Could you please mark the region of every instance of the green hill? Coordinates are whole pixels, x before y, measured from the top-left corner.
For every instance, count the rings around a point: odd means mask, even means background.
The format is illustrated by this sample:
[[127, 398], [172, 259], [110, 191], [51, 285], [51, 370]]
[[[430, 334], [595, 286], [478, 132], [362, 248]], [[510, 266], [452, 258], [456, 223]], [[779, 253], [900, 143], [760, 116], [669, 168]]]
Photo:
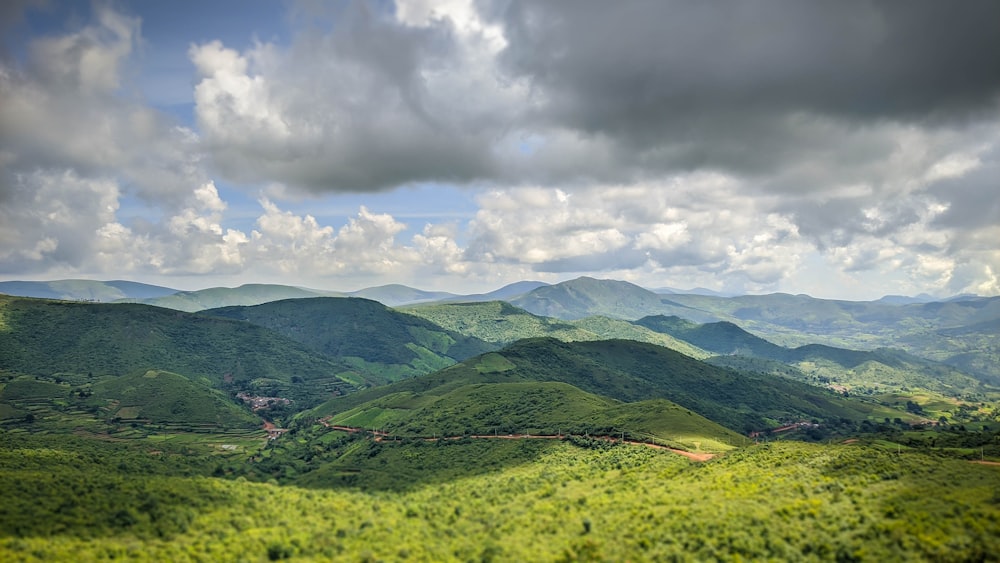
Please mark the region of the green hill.
[[661, 346], [622, 340], [566, 343], [547, 338], [522, 340], [496, 352], [477, 357], [433, 374], [331, 400], [310, 412], [307, 416], [318, 417], [341, 413], [392, 393], [432, 394], [441, 395], [464, 386], [479, 383], [515, 383], [527, 381], [562, 382], [595, 395], [630, 403], [652, 399], [666, 399], [740, 433], [776, 426], [783, 421], [807, 419], [837, 419], [864, 420], [870, 417], [906, 416], [898, 411], [859, 401], [846, 399], [813, 386], [769, 375], [739, 373], [709, 365]]
[[502, 301], [487, 301], [483, 302], [453, 303], [440, 303], [405, 307], [402, 311], [427, 319], [445, 328], [490, 342], [501, 344], [508, 344], [520, 339], [546, 336], [568, 341], [600, 339], [598, 335], [562, 320], [536, 315]]
[[[815, 384], [833, 385], [858, 390], [877, 392], [923, 389], [955, 397], [979, 394], [989, 391], [980, 381], [947, 365], [922, 359], [900, 350], [878, 349], [867, 351], [852, 350], [817, 344], [788, 348], [776, 345], [756, 336], [729, 322], [698, 324], [673, 316], [648, 316], [634, 322], [639, 325], [674, 336], [716, 354], [727, 356], [745, 356], [781, 362], [797, 369], [803, 380]], [[730, 360], [726, 363], [735, 368], [740, 362]]]
[[123, 421], [140, 420], [157, 424], [161, 423], [190, 426], [245, 427], [253, 428], [260, 425], [260, 419], [216, 389], [178, 374], [159, 370], [148, 371], [114, 378], [107, 378], [93, 385], [87, 402], [107, 409], [107, 418], [117, 418]]
[[250, 306], [284, 299], [309, 298], [341, 295], [340, 293], [315, 290], [282, 285], [264, 284], [246, 284], [235, 288], [217, 287], [194, 291], [178, 292], [167, 296], [137, 300], [141, 303], [189, 312], [195, 312], [207, 309], [231, 306]]
[[717, 320], [714, 316], [701, 311], [680, 306], [664, 297], [628, 282], [612, 280], [599, 280], [587, 277], [583, 277], [549, 286], [540, 287], [520, 297], [513, 299], [511, 303], [534, 314], [571, 320], [592, 316], [603, 316], [630, 320], [657, 313], [676, 314], [697, 320]]
[[665, 443], [691, 450], [721, 451], [742, 440], [740, 435], [667, 400], [655, 400], [627, 403], [585, 392], [566, 383], [523, 381], [502, 383], [475, 383], [456, 387], [449, 385], [417, 393], [406, 391], [391, 393], [335, 414], [329, 420], [330, 424], [377, 429], [398, 436], [440, 436], [528, 434], [545, 435], [573, 434], [580, 435], [617, 435], [621, 433], [632, 439], [653, 438]]
[[337, 358], [364, 373], [373, 381], [388, 382], [427, 373], [452, 365], [461, 360], [495, 349], [494, 345], [446, 329], [423, 318], [399, 312], [367, 298], [318, 298], [285, 300], [247, 307], [231, 307], [202, 311], [199, 315], [243, 321], [266, 328], [298, 342], [310, 349], [331, 358]]
[[686, 342], [677, 339], [622, 320], [605, 317], [589, 317], [572, 321], [567, 321], [536, 315], [502, 301], [462, 303], [444, 303], [414, 306], [402, 309], [409, 313], [426, 318], [451, 330], [501, 344], [508, 344], [524, 338], [549, 337], [564, 341], [580, 341], [610, 339], [626, 339], [655, 344], [671, 348], [696, 358], [703, 358], [711, 355]]
[[362, 374], [333, 359], [324, 357], [296, 342], [266, 329], [248, 323], [205, 317], [139, 304], [94, 304], [0, 297], [0, 370], [37, 375], [69, 374], [94, 377], [127, 375], [135, 372], [156, 369], [178, 373], [194, 379], [203, 377], [214, 387], [234, 390], [243, 389], [260, 395], [279, 395], [309, 404], [368, 382]]

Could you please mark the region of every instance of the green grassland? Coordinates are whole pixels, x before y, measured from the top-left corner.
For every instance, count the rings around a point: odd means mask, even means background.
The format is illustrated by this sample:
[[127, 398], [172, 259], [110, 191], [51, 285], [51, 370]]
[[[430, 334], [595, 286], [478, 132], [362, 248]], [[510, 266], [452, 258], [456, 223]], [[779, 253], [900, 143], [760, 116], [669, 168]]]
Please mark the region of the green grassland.
[[[1000, 473], [997, 468], [935, 458], [916, 451], [859, 445], [822, 445], [788, 442], [746, 447], [702, 464], [637, 445], [585, 449], [564, 442], [459, 443], [436, 445], [362, 444], [362, 448], [382, 448], [373, 458], [381, 470], [358, 467], [355, 480], [373, 479], [375, 486], [346, 483], [339, 488], [305, 488], [207, 477], [214, 460], [150, 454], [117, 444], [87, 445], [31, 442], [0, 433], [0, 477], [12, 486], [0, 508], [0, 558], [10, 561], [126, 559], [155, 561], [232, 560], [515, 560], [526, 561], [617, 560], [988, 560], [1000, 551]], [[452, 466], [447, 460], [471, 457], [481, 459], [480, 470], [468, 473], [456, 471], [447, 479], [398, 488], [384, 485]]]

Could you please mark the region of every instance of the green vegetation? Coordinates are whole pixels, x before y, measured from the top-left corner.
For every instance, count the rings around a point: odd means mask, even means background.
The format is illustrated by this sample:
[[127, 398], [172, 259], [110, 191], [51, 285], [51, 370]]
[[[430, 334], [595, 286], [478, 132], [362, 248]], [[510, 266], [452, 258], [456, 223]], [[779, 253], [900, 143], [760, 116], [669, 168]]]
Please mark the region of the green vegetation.
[[502, 301], [488, 301], [468, 303], [444, 303], [410, 306], [400, 310], [426, 319], [450, 330], [475, 337], [485, 341], [505, 345], [524, 338], [541, 337], [545, 336], [567, 341], [594, 340], [601, 338], [596, 334], [556, 319], [535, 315]]
[[[289, 558], [366, 560], [631, 560], [694, 559], [985, 560], [1000, 550], [1000, 475], [996, 468], [939, 459], [915, 451], [866, 446], [823, 446], [788, 442], [748, 447], [701, 465], [677, 456], [631, 445], [584, 449], [566, 443], [537, 441], [422, 444], [360, 444], [360, 449], [377, 448], [371, 463], [328, 476], [348, 487], [330, 490], [207, 478], [211, 460], [150, 454], [115, 444], [92, 446], [72, 442], [43, 444], [0, 433], [0, 475], [11, 487], [0, 510], [0, 555], [4, 560], [99, 559], [179, 560], [200, 559], [276, 560]], [[474, 472], [453, 471], [449, 478], [399, 488], [409, 477], [447, 474], [454, 460], [473, 458], [482, 462]]]
[[193, 381], [181, 375], [157, 370], [151, 370], [141, 373], [102, 380], [91, 387], [87, 403], [107, 409], [107, 417], [125, 422], [140, 420], [156, 424], [186, 424], [192, 426], [245, 427], [254, 428], [260, 426], [260, 419], [222, 393], [202, 383]]
[[628, 403], [656, 398], [669, 400], [708, 419], [741, 433], [778, 426], [785, 422], [815, 419], [839, 424], [842, 419], [858, 422], [863, 420], [902, 417], [908, 420], [920, 420], [918, 416], [873, 403], [848, 398], [804, 384], [764, 374], [743, 374], [715, 367], [659, 346], [623, 340], [567, 343], [549, 339], [526, 339], [499, 351], [475, 358], [436, 373], [336, 398], [303, 415], [313, 419], [342, 413], [395, 393], [442, 396], [464, 386], [485, 383], [562, 382], [587, 393]]
[[204, 378], [214, 387], [226, 390], [245, 390], [260, 395], [281, 395], [308, 406], [334, 394], [349, 391], [353, 386], [368, 384], [364, 376], [338, 360], [322, 356], [287, 338], [252, 324], [216, 318], [208, 318], [139, 304], [90, 304], [15, 298], [0, 296], [0, 317], [6, 329], [0, 333], [0, 369], [18, 373], [46, 376], [63, 375], [92, 377], [119, 376], [155, 369], [181, 374], [193, 380]]
[[639, 319], [636, 324], [679, 338], [703, 349], [727, 357], [711, 363], [744, 370], [761, 368], [760, 363], [738, 358], [743, 357], [777, 361], [796, 369], [790, 370], [776, 370], [773, 366], [763, 367], [766, 372], [780, 372], [785, 376], [812, 384], [868, 394], [919, 389], [954, 397], [979, 397], [998, 390], [992, 390], [976, 379], [949, 366], [922, 359], [899, 350], [879, 349], [868, 351], [851, 350], [816, 344], [787, 348], [773, 344], [742, 329], [733, 323], [725, 322], [698, 324], [673, 316], [656, 315]]
[[230, 307], [206, 310], [198, 314], [208, 317], [245, 321], [268, 329], [303, 345], [313, 351], [331, 358], [340, 358], [373, 381], [384, 383], [435, 371], [472, 356], [493, 350], [494, 346], [480, 340], [451, 331], [419, 317], [398, 312], [374, 301], [357, 298], [313, 298], [283, 300], [250, 307]]

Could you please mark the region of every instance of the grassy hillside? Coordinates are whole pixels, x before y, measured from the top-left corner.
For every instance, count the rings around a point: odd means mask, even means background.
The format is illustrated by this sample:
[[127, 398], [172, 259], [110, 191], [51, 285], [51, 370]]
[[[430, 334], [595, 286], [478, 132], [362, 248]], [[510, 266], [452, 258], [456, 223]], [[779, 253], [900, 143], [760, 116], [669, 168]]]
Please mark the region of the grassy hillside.
[[479, 339], [448, 330], [423, 318], [398, 312], [374, 301], [357, 298], [312, 298], [285, 300], [248, 307], [230, 307], [203, 311], [200, 315], [245, 321], [278, 333], [328, 357], [338, 358], [365, 373], [374, 381], [389, 382], [441, 369], [472, 356], [497, 348]]
[[[349, 489], [323, 490], [226, 480], [196, 475], [210, 470], [171, 455], [153, 456], [112, 443], [83, 452], [50, 441], [43, 446], [0, 433], [0, 479], [11, 484], [0, 507], [0, 558], [8, 561], [130, 559], [163, 561], [204, 560], [495, 560], [528, 561], [585, 560], [861, 560], [888, 561], [990, 560], [1000, 549], [1000, 475], [994, 468], [875, 446], [777, 443], [747, 448], [704, 464], [640, 447], [581, 449], [565, 443], [514, 442], [490, 445], [484, 441], [430, 445], [359, 442], [365, 460], [338, 478], [400, 484], [418, 482], [415, 486], [366, 493], [360, 484]], [[449, 478], [421, 483], [420, 478], [450, 472]], [[478, 469], [466, 473], [453, 468], [472, 466]]]
[[115, 418], [127, 422], [134, 420], [146, 421], [155, 424], [182, 424], [192, 426], [207, 426], [253, 428], [260, 425], [260, 419], [219, 391], [182, 375], [158, 370], [149, 370], [144, 372], [113, 378], [107, 378], [91, 386], [87, 403], [104, 408], [107, 418]]
[[580, 341], [610, 339], [628, 339], [664, 346], [697, 358], [704, 358], [711, 355], [690, 344], [677, 339], [622, 320], [605, 317], [589, 317], [573, 321], [567, 321], [536, 315], [502, 301], [433, 304], [409, 307], [402, 310], [423, 317], [451, 330], [501, 344], [508, 344], [524, 338], [550, 337], [565, 341]]
[[[990, 391], [980, 381], [947, 365], [928, 361], [899, 350], [879, 349], [868, 351], [851, 350], [818, 344], [812, 344], [791, 348], [779, 346], [752, 334], [729, 322], [698, 324], [673, 316], [648, 316], [634, 322], [639, 325], [674, 336], [716, 354], [728, 356], [745, 356], [781, 362], [797, 369], [787, 375], [813, 384], [833, 386], [872, 393], [918, 389], [927, 390], [953, 397], [982, 395]], [[729, 359], [726, 364], [733, 367], [743, 367], [750, 365]]]
[[475, 358], [436, 373], [332, 400], [316, 408], [309, 416], [319, 417], [344, 412], [365, 402], [398, 392], [442, 394], [469, 384], [544, 381], [566, 383], [589, 393], [626, 402], [634, 402], [657, 398], [670, 400], [696, 413], [741, 433], [776, 426], [782, 421], [818, 418], [862, 420], [874, 417], [912, 417], [889, 408], [844, 398], [810, 385], [764, 374], [747, 375], [715, 367], [663, 347], [629, 341], [608, 341], [565, 343], [551, 339], [529, 339], [520, 341], [500, 351]]
[[179, 292], [167, 296], [149, 299], [142, 299], [138, 302], [150, 305], [189, 312], [195, 312], [207, 309], [231, 306], [249, 306], [278, 300], [342, 295], [336, 292], [328, 292], [282, 285], [264, 284], [247, 284], [234, 288], [217, 287], [194, 291]]
[[665, 347], [697, 359], [703, 359], [711, 356], [711, 354], [686, 341], [676, 338], [671, 335], [651, 330], [628, 321], [600, 316], [593, 316], [569, 322], [574, 325], [599, 335], [601, 339], [621, 339], [647, 343]]
[[107, 375], [120, 376], [150, 369], [161, 369], [194, 378], [204, 377], [213, 387], [233, 389], [242, 388], [263, 395], [280, 395], [310, 404], [355, 385], [367, 384], [362, 374], [335, 360], [321, 356], [298, 343], [258, 326], [224, 319], [202, 317], [139, 304], [92, 304], [0, 297], [0, 369], [31, 375], [75, 374], [99, 377]]
[[603, 316], [630, 320], [657, 313], [676, 314], [697, 320], [717, 320], [714, 316], [698, 310], [679, 306], [669, 299], [628, 282], [583, 277], [549, 286], [540, 287], [510, 302], [534, 314], [569, 320], [579, 319], [591, 316]]
[[405, 391], [386, 395], [333, 415], [329, 420], [330, 424], [377, 429], [400, 437], [525, 434], [626, 435], [631, 439], [655, 439], [662, 443], [693, 451], [721, 451], [742, 440], [741, 436], [680, 406], [665, 400], [625, 403], [585, 392], [566, 383], [525, 381], [509, 383], [475, 383], [458, 387], [448, 386], [419, 393]]
[[450, 330], [475, 337], [486, 341], [505, 345], [524, 338], [547, 336], [567, 341], [588, 340], [599, 339], [599, 335], [560, 320], [536, 315], [502, 301], [488, 301], [464, 303], [442, 303], [412, 306], [400, 310], [429, 320]]

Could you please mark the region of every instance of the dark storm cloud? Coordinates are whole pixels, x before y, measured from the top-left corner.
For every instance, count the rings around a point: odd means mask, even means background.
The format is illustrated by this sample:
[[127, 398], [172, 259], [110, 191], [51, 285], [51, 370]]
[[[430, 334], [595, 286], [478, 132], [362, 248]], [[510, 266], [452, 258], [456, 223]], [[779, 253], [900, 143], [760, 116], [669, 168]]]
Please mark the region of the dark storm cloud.
[[[640, 140], [667, 134], [682, 135], [713, 120], [713, 113], [729, 120], [730, 114], [806, 112], [864, 120], [884, 117], [921, 120], [973, 112], [993, 103], [1000, 89], [1000, 3], [993, 1], [948, 2], [930, 1], [869, 1], [803, 2], [796, 0], [758, 0], [737, 2], [511, 2], [501, 15], [509, 45], [501, 58], [510, 72], [529, 77], [549, 94], [545, 111], [561, 122], [586, 131], [605, 132]], [[661, 128], [667, 125], [681, 128], [672, 132]]]

